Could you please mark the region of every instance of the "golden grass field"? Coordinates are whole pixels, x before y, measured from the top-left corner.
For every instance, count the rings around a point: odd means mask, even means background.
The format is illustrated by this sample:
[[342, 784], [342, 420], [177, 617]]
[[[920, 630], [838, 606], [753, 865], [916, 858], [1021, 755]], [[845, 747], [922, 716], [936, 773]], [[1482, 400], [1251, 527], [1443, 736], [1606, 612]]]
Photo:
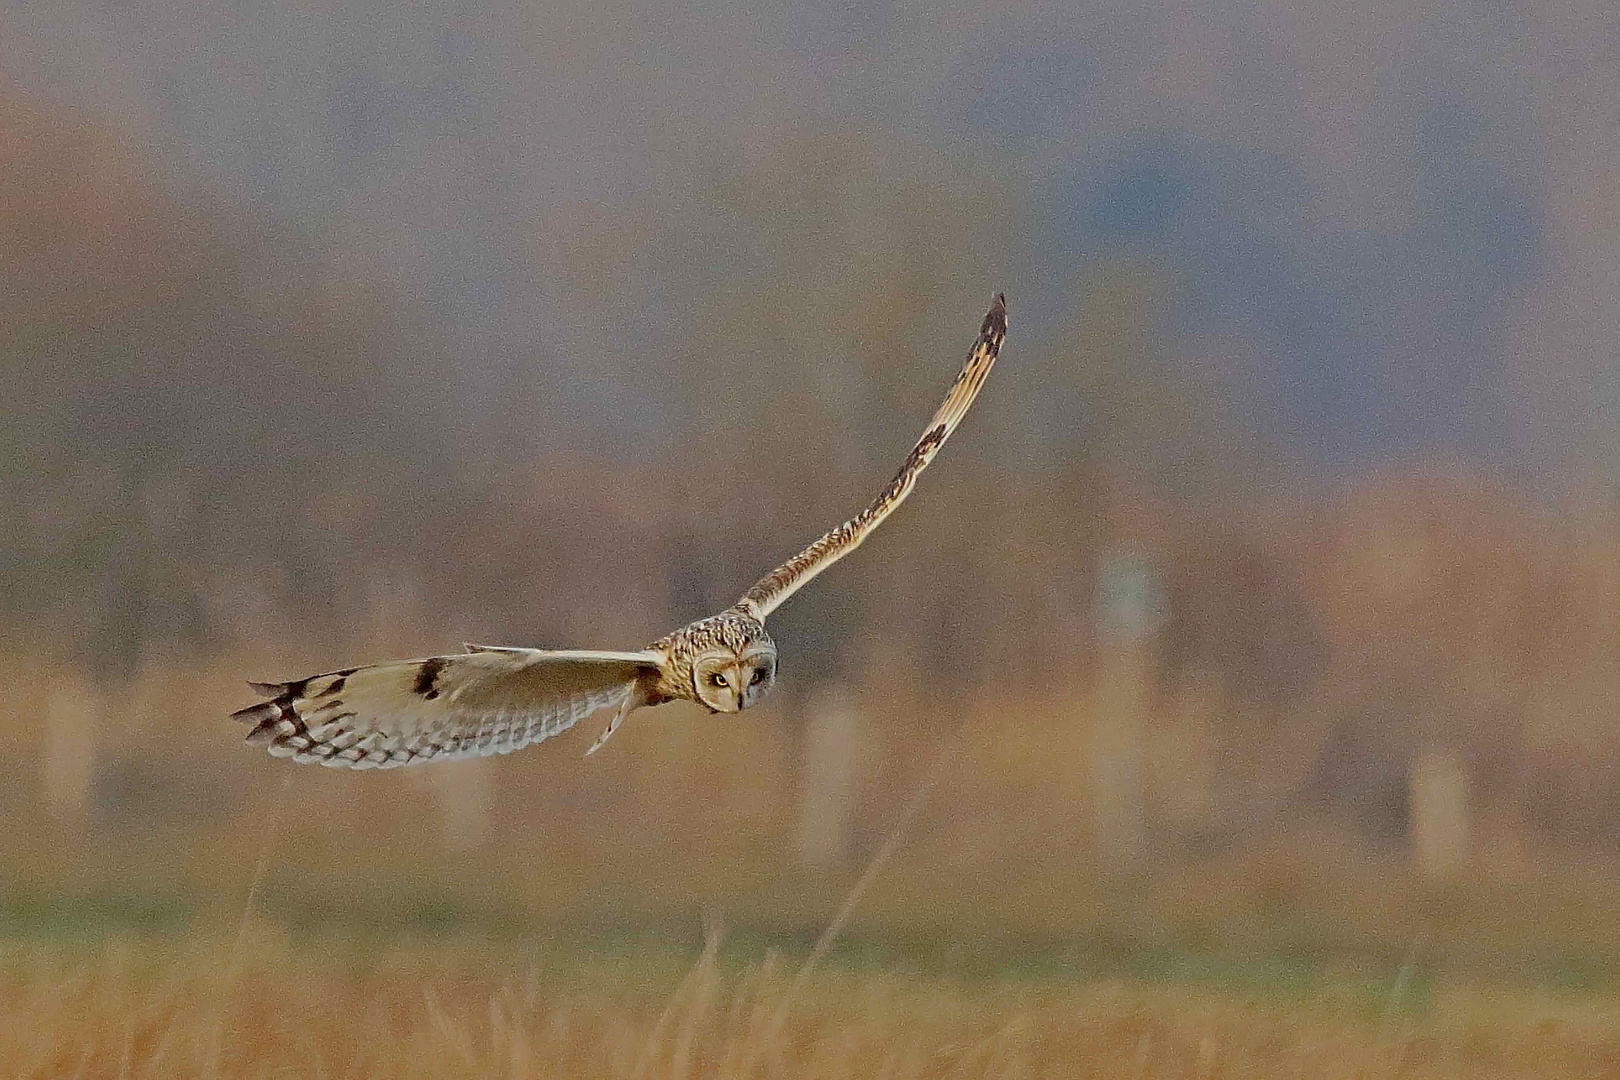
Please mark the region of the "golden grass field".
[[[1108, 868], [1089, 853], [1076, 775], [1078, 725], [1036, 707], [975, 728], [953, 756], [874, 724], [851, 857], [823, 869], [796, 863], [790, 743], [778, 725], [723, 726], [676, 714], [650, 717], [610, 755], [516, 755], [487, 765], [493, 818], [480, 844], [449, 844], [435, 776], [352, 775], [270, 768], [226, 731], [204, 770], [188, 759], [183, 773], [138, 754], [157, 722], [132, 706], [102, 745], [129, 779], [78, 820], [52, 820], [24, 798], [31, 780], [20, 769], [0, 791], [10, 827], [0, 838], [0, 1078], [60, 1078], [729, 1077], [1620, 1077], [1620, 865], [1598, 853], [1537, 853], [1507, 844], [1482, 845], [1469, 869], [1439, 881], [1413, 872], [1400, 851], [1304, 821], [1253, 839]], [[877, 865], [835, 947], [807, 972], [812, 943]], [[913, 820], [907, 802], [928, 793], [931, 761], [951, 766]], [[186, 714], [217, 719], [228, 700], [189, 703]]]
[[93, 949], [12, 941], [0, 948], [0, 1075], [18, 1078], [506, 1078], [993, 1077], [1582, 1077], [1620, 1075], [1620, 999], [1396, 979], [1376, 994], [1353, 978], [1326, 977], [1303, 992], [1138, 979], [965, 981], [898, 970], [830, 966], [798, 981], [802, 960], [738, 958], [714, 932], [697, 958], [663, 950], [520, 963], [487, 946], [408, 943], [367, 953], [291, 944], [268, 924], [252, 924], [245, 933], [183, 939], [120, 938]]

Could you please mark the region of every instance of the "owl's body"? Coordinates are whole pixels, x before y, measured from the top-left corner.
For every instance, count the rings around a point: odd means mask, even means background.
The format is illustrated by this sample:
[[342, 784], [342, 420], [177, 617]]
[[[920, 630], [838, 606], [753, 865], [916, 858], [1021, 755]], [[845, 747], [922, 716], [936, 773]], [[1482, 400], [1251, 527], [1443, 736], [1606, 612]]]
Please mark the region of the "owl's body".
[[232, 716], [253, 725], [247, 741], [266, 746], [272, 755], [331, 766], [364, 769], [506, 753], [563, 732], [599, 709], [615, 708], [611, 723], [586, 753], [595, 752], [634, 709], [677, 700], [693, 701], [716, 713], [740, 711], [755, 704], [775, 685], [778, 652], [763, 623], [773, 610], [828, 567], [855, 549], [908, 496], [917, 478], [966, 413], [994, 363], [1007, 330], [1005, 299], [998, 293], [968, 359], [939, 408], [891, 484], [856, 517], [829, 532], [754, 584], [733, 607], [681, 627], [643, 650], [630, 652], [558, 651], [469, 645], [466, 652], [341, 670], [286, 683], [250, 683], [267, 699]]

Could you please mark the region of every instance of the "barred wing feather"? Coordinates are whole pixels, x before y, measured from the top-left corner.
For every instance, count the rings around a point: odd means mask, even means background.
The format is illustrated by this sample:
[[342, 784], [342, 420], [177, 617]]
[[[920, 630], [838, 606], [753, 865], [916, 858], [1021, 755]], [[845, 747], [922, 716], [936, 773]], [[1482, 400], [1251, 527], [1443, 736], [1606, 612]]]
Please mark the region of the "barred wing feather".
[[985, 317], [973, 348], [943, 401], [890, 484], [855, 517], [827, 533], [756, 582], [736, 604], [736, 609], [762, 623], [777, 607], [836, 562], [853, 552], [908, 497], [919, 477], [969, 410], [995, 363], [1008, 330], [1005, 295], [998, 293]]
[[505, 754], [565, 731], [601, 708], [622, 706], [643, 679], [656, 679], [662, 657], [656, 652], [595, 652], [468, 646], [469, 652], [335, 671], [287, 683], [253, 683], [253, 688], [270, 699], [232, 714], [237, 720], [254, 725], [247, 739], [278, 757], [351, 769], [392, 768], [419, 762]]

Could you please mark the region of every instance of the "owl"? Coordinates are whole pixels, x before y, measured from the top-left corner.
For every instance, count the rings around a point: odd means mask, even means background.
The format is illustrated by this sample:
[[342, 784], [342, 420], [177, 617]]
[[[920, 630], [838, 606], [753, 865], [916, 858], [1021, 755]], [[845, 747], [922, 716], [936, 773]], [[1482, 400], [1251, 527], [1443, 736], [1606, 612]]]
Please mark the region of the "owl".
[[768, 616], [801, 588], [858, 547], [909, 495], [917, 480], [971, 406], [995, 362], [1007, 331], [1005, 296], [998, 294], [984, 319], [976, 342], [942, 403], [891, 482], [865, 509], [759, 579], [729, 609], [685, 625], [640, 651], [551, 650], [469, 645], [460, 653], [344, 669], [289, 682], [248, 684], [266, 700], [235, 712], [233, 718], [252, 726], [246, 741], [292, 761], [353, 769], [383, 768], [508, 753], [564, 732], [599, 710], [612, 709], [611, 720], [586, 753], [595, 753], [635, 709], [679, 700], [696, 702], [713, 713], [737, 713], [760, 702], [776, 684], [779, 651], [763, 625]]

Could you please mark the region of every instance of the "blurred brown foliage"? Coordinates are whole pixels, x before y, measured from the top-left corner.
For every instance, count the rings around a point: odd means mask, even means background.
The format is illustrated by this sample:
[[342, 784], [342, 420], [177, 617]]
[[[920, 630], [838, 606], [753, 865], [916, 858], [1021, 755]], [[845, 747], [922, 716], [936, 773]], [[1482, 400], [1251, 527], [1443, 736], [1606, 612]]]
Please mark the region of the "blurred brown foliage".
[[[862, 132], [796, 132], [682, 209], [627, 206], [548, 224], [545, 240], [573, 286], [565, 307], [592, 324], [633, 323], [654, 279], [679, 279], [721, 227], [741, 232], [756, 262], [693, 270], [687, 334], [626, 358], [615, 394], [647, 397], [647, 441], [607, 447], [591, 439], [558, 387], [580, 369], [539, 342], [490, 400], [470, 403], [448, 346], [415, 322], [402, 285], [374, 261], [333, 257], [162, 179], [145, 152], [82, 114], [0, 87], [0, 307], [7, 392], [0, 396], [0, 598], [11, 690], [0, 710], [8, 814], [40, 825], [4, 841], [17, 889], [173, 889], [217, 901], [251, 876], [248, 839], [281, 828], [298, 855], [282, 873], [284, 910], [320, 911], [417, 889], [425, 835], [456, 781], [300, 772], [280, 789], [279, 766], [241, 749], [223, 714], [246, 701], [236, 679], [292, 675], [472, 640], [629, 648], [732, 600], [756, 574], [856, 508], [883, 482], [946, 382], [999, 270], [993, 233], [1021, 204], [981, 176], [884, 153]], [[480, 840], [432, 857], [482, 901], [596, 917], [593, 897], [619, 897], [619, 914], [737, 897], [789, 925], [814, 926], [841, 881], [787, 859], [811, 691], [833, 681], [856, 688], [861, 718], [847, 858], [872, 852], [943, 736], [969, 721], [969, 755], [928, 824], [885, 909], [920, 926], [957, 903], [976, 926], [1020, 907], [1022, 932], [1042, 936], [1100, 917], [1096, 836], [1125, 816], [1123, 859], [1174, 872], [1215, 855], [1276, 881], [1235, 906], [1294, 901], [1314, 888], [1290, 852], [1343, 869], [1407, 850], [1414, 802], [1466, 820], [1467, 866], [1508, 881], [1533, 877], [1537, 857], [1612, 851], [1620, 836], [1615, 727], [1619, 512], [1595, 501], [1576, 514], [1487, 475], [1421, 465], [1341, 483], [1300, 480], [1277, 447], [1225, 410], [1219, 365], [1163, 366], [1165, 275], [1151, 263], [1101, 256], [1055, 341], [1016, 337], [981, 406], [899, 519], [775, 620], [788, 686], [769, 710], [730, 727], [673, 709], [647, 716], [586, 768], [567, 742], [486, 766], [493, 777], [453, 820], [490, 819]], [[1151, 617], [1121, 637], [1106, 628], [1104, 568], [1123, 554], [1152, 580]], [[1060, 392], [1088, 403], [1062, 430], [1031, 430], [1032, 404]], [[1056, 387], [1028, 384], [1021, 350], [1039, 354]], [[949, 877], [977, 886], [940, 899]]]

